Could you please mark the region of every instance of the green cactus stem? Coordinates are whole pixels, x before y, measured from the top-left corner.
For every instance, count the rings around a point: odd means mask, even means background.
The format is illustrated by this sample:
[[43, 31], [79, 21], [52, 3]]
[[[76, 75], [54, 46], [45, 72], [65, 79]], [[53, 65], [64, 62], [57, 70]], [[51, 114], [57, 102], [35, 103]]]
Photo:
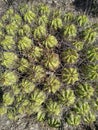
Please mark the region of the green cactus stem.
[[48, 91], [50, 93], [54, 93], [60, 89], [61, 85], [61, 83], [59, 79], [57, 79], [59, 78], [54, 75], [50, 75], [46, 80], [46, 83], [44, 85], [44, 89]]
[[81, 51], [83, 49], [84, 43], [85, 42], [77, 41], [75, 42], [73, 42], [72, 45], [74, 46], [77, 51]]
[[45, 109], [42, 109], [38, 111], [37, 116], [37, 120], [41, 122], [44, 121], [45, 121], [46, 117]]
[[9, 19], [9, 15], [5, 14], [1, 17], [2, 22], [5, 22]]
[[92, 46], [87, 49], [89, 50], [86, 50], [86, 55], [87, 59], [91, 62], [96, 62], [98, 59], [98, 47], [96, 47]]
[[75, 64], [77, 61], [79, 56], [78, 55], [77, 51], [72, 49], [67, 49], [63, 51], [62, 54], [62, 59], [64, 63], [73, 64]]
[[4, 28], [3, 27], [3, 23], [1, 21], [0, 23], [0, 29]]
[[19, 12], [20, 12], [23, 17], [25, 13], [26, 15], [26, 13], [30, 8], [31, 7], [27, 4], [23, 3], [18, 6]]
[[6, 11], [6, 14], [11, 16], [12, 15], [14, 14], [14, 9], [12, 7], [10, 8]]
[[20, 51], [23, 50], [23, 51], [26, 50], [30, 49], [32, 47], [33, 43], [33, 41], [29, 38], [25, 36], [21, 38], [18, 43], [18, 47]]
[[27, 71], [27, 70], [29, 67], [29, 63], [27, 59], [23, 58], [21, 58], [18, 64], [19, 68], [18, 66], [18, 71], [22, 72], [22, 73]]
[[[22, 115], [25, 114], [26, 114], [30, 115], [31, 113], [30, 105], [31, 105], [30, 101], [27, 99], [23, 100], [23, 101], [19, 107], [18, 108], [18, 113]], [[33, 110], [32, 109], [32, 111], [33, 111]]]
[[11, 86], [11, 88], [13, 92], [14, 95], [16, 95], [20, 94], [21, 90], [19, 86], [20, 85], [15, 84]]
[[74, 37], [76, 37], [77, 31], [76, 26], [73, 24], [65, 26], [64, 31], [64, 37], [65, 37], [69, 38], [70, 41], [70, 38]]
[[40, 83], [42, 80], [43, 82], [43, 80], [46, 75], [45, 69], [40, 65], [33, 65], [32, 70], [29, 71], [32, 71], [33, 75], [31, 74], [30, 73], [29, 78], [32, 82], [36, 83]]
[[83, 33], [84, 37], [84, 41], [87, 43], [94, 43], [96, 41], [96, 37], [97, 35], [96, 31], [95, 31], [91, 28], [87, 28], [86, 31], [85, 29]]
[[87, 66], [83, 66], [83, 73], [85, 78], [92, 81], [97, 81], [98, 77], [98, 65], [94, 64], [88, 64]]
[[5, 23], [7, 20], [10, 21], [11, 16], [15, 15], [14, 14], [14, 9], [13, 8], [9, 8], [6, 12], [2, 17], [1, 20]]
[[0, 44], [4, 47], [3, 48], [6, 50], [14, 50], [15, 48], [15, 42], [12, 36], [10, 36], [6, 35], [3, 41], [2, 40]]
[[39, 11], [40, 15], [44, 15], [48, 16], [50, 14], [50, 10], [49, 6], [48, 6], [44, 4], [40, 4], [38, 10], [39, 8]]
[[46, 105], [48, 114], [52, 116], [54, 115], [55, 116], [59, 116], [61, 112], [61, 107], [58, 103], [51, 100], [49, 100]]
[[88, 103], [89, 102], [83, 102], [80, 101], [75, 105], [74, 109], [77, 114], [84, 116], [87, 114], [88, 114], [89, 110], [90, 112], [90, 107]]
[[18, 29], [18, 25], [14, 22], [11, 23], [6, 26], [6, 31], [7, 35], [15, 36], [16, 32], [17, 34]]
[[90, 84], [86, 83], [82, 83], [84, 84], [79, 84], [76, 91], [80, 98], [87, 98], [85, 99], [89, 98], [87, 99], [91, 98], [91, 95], [92, 97], [94, 93], [94, 89]]
[[57, 17], [58, 18], [54, 18], [51, 23], [51, 26], [54, 30], [61, 29], [63, 25], [62, 20], [61, 18]]
[[23, 25], [24, 26], [20, 29], [19, 29], [18, 33], [21, 37], [22, 36], [26, 35], [28, 38], [31, 34], [31, 29], [29, 25], [27, 24]]
[[79, 26], [85, 26], [89, 21], [88, 17], [85, 15], [80, 15], [78, 16], [77, 17], [77, 24], [79, 24]]
[[43, 52], [44, 52], [43, 48], [42, 48], [38, 46], [34, 46], [32, 49], [32, 53], [31, 51], [30, 55], [35, 61], [39, 61], [37, 60], [41, 59], [42, 55], [43, 57]]
[[52, 71], [54, 71], [59, 68], [60, 63], [59, 56], [59, 55], [55, 53], [52, 53], [48, 55], [47, 56], [44, 60], [44, 64], [46, 68]]
[[60, 18], [62, 16], [62, 12], [61, 9], [57, 9], [59, 8], [55, 9], [55, 12], [53, 9], [53, 13], [52, 17], [55, 18]]
[[17, 104], [16, 105], [17, 108], [21, 102], [22, 104], [22, 102], [25, 98], [26, 95], [24, 94], [19, 93], [18, 95], [15, 95], [15, 99]]
[[2, 59], [2, 63], [1, 64], [7, 68], [12, 68], [16, 67], [16, 62], [18, 59], [17, 55], [15, 53], [11, 52], [4, 52], [3, 55]]
[[[0, 31], [1, 29], [0, 34], [0, 39], [1, 41], [3, 37], [4, 39], [4, 34], [1, 28]], [[0, 44], [1, 46], [1, 42]]]
[[94, 113], [90, 111], [89, 112], [89, 113], [85, 115], [84, 119], [83, 117], [85, 123], [89, 124], [93, 123], [96, 119], [95, 113]]
[[2, 116], [7, 113], [7, 109], [6, 106], [1, 105], [3, 106], [1, 106], [0, 104], [0, 116]]
[[67, 124], [73, 126], [78, 126], [81, 122], [81, 116], [71, 112], [66, 119], [67, 120]]
[[18, 118], [17, 111], [14, 109], [8, 109], [7, 113], [7, 117], [11, 120], [12, 120], [16, 121], [19, 117]]
[[4, 93], [3, 98], [3, 102], [5, 106], [12, 105], [13, 101], [14, 103], [14, 98], [11, 94], [10, 92], [8, 93]]
[[64, 21], [65, 23], [69, 23], [73, 21], [74, 20], [74, 16], [72, 12], [67, 12], [69, 13], [65, 13], [64, 17]]
[[55, 117], [50, 117], [48, 120], [48, 125], [51, 127], [60, 128], [61, 124], [61, 120], [59, 118]]
[[97, 97], [94, 99], [92, 99], [92, 104], [94, 107], [94, 111], [98, 110], [98, 98]]
[[33, 83], [27, 80], [23, 79], [21, 84], [22, 90], [26, 93], [30, 93], [34, 90], [35, 86]]
[[36, 16], [35, 13], [34, 13], [30, 10], [29, 10], [25, 13], [24, 18], [25, 22], [28, 22], [30, 24], [34, 21], [35, 21]]
[[34, 31], [34, 38], [37, 39], [41, 39], [45, 37], [46, 37], [46, 32], [47, 34], [46, 27], [43, 25], [41, 25], [37, 27]]
[[1, 81], [2, 85], [6, 86], [10, 86], [14, 84], [18, 81], [18, 77], [17, 74], [13, 71], [5, 71], [2, 76], [1, 79], [3, 80]]
[[46, 97], [45, 93], [39, 90], [40, 89], [35, 89], [33, 93], [31, 93], [31, 101], [35, 103], [36, 105], [40, 105], [45, 101]]
[[42, 109], [42, 105], [39, 104], [35, 102], [34, 104], [34, 102], [32, 103], [31, 104], [28, 109], [28, 111], [30, 114], [28, 115], [32, 114], [36, 114], [36, 116], [41, 109]]
[[13, 17], [12, 16], [10, 20], [13, 24], [13, 22], [17, 23], [15, 24], [20, 26], [22, 22], [22, 19], [20, 15], [19, 14], [15, 14]]
[[63, 106], [68, 106], [68, 107], [73, 104], [74, 104], [75, 100], [75, 96], [73, 90], [69, 89], [63, 89], [59, 92], [58, 93], [58, 97], [60, 104], [63, 104]]
[[79, 75], [77, 69], [73, 67], [74, 68], [71, 67], [69, 68], [64, 68], [62, 72], [62, 78], [63, 82], [65, 82], [67, 84], [72, 85], [77, 81], [79, 80]]
[[45, 25], [43, 26], [47, 25], [48, 21], [48, 17], [45, 15], [43, 15], [39, 17], [38, 22], [39, 25]]
[[43, 43], [43, 45], [47, 48], [53, 48], [57, 46], [58, 44], [58, 42], [56, 38], [54, 37], [56, 36], [50, 35], [49, 35]]

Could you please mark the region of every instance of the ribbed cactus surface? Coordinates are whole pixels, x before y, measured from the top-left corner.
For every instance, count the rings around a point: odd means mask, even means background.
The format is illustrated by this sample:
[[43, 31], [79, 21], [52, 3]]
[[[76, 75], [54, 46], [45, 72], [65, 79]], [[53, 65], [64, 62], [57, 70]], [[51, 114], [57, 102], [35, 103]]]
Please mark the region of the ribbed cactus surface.
[[97, 100], [98, 92], [98, 48], [97, 41], [98, 31], [97, 24], [91, 23], [86, 15], [80, 14], [75, 14], [71, 12], [65, 12], [57, 8], [53, 8], [43, 4], [33, 5], [26, 4], [21, 4], [15, 10], [14, 7], [10, 7], [3, 15], [0, 20], [0, 65], [2, 69], [0, 71], [0, 89], [1, 93], [0, 106], [0, 116], [7, 114], [8, 118], [12, 120], [17, 120], [21, 115], [25, 115], [34, 117], [38, 122], [47, 122], [48, 125], [56, 128], [61, 126], [62, 122], [72, 126], [76, 126], [87, 123], [88, 124], [93, 123], [96, 119], [96, 113], [98, 109], [98, 98]]

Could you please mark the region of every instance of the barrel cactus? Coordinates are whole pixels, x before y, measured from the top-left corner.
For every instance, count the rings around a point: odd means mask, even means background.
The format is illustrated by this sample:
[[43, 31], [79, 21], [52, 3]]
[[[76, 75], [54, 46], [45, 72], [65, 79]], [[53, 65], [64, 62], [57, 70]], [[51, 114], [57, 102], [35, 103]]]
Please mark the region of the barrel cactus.
[[97, 97], [98, 93], [98, 45], [96, 44], [97, 38], [98, 33], [95, 24], [90, 22], [89, 18], [85, 15], [81, 14], [75, 14], [72, 12], [65, 12], [60, 9], [52, 8], [44, 4], [33, 5], [28, 3], [26, 4], [22, 4], [16, 7], [18, 8], [10, 7], [4, 14], [0, 20], [0, 91], [2, 91], [0, 102], [0, 114], [2, 117], [5, 113], [10, 120], [16, 120], [25, 114], [27, 116], [34, 117], [35, 121], [46, 123], [51, 127], [55, 127], [57, 128], [61, 126], [63, 122], [69, 126], [78, 127], [82, 123], [86, 124], [93, 123], [96, 119], [96, 113], [98, 109], [98, 101]]

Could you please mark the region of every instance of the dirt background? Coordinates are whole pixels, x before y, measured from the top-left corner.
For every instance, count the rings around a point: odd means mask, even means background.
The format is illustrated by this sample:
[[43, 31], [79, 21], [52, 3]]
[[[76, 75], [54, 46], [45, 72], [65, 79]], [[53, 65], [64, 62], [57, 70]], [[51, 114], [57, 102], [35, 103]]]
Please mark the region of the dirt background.
[[[81, 12], [87, 14], [89, 16], [90, 20], [95, 21], [97, 21], [98, 23], [98, 13], [97, 14], [93, 14], [91, 10], [92, 6], [92, 1], [94, 0], [30, 0], [33, 1], [35, 3], [43, 2], [55, 7], [60, 7], [64, 9], [64, 10], [76, 12], [77, 14], [77, 12]], [[51, 128], [50, 128], [46, 125], [43, 126], [43, 124], [37, 124], [32, 118], [32, 117], [25, 118], [25, 116], [20, 118], [17, 122], [14, 122], [7, 119], [6, 115], [2, 117], [0, 117], [0, 130], [57, 130], [57, 129]], [[61, 127], [63, 128], [59, 128], [59, 130], [98, 130], [98, 118], [95, 123], [94, 121], [94, 124], [88, 125], [90, 126], [85, 126], [81, 125], [77, 128], [73, 128], [68, 126], [65, 124], [66, 125]], [[18, 4], [22, 2], [25, 0], [9, 0], [9, 2], [7, 5], [4, 1], [0, 0], [0, 18], [3, 14], [11, 4], [12, 2], [14, 7], [15, 6], [20, 5]], [[96, 10], [98, 11], [98, 9]]]

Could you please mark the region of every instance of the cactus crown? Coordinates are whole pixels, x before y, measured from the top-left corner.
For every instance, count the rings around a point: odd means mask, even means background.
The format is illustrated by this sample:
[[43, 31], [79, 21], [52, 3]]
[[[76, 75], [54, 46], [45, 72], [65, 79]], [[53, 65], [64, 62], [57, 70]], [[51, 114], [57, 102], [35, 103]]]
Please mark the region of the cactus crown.
[[[31, 116], [36, 116], [36, 120], [45, 122], [52, 127], [60, 127], [62, 121], [66, 121], [67, 125], [78, 126], [81, 122], [88, 123], [92, 123], [96, 119], [95, 115], [98, 108], [98, 102], [96, 97], [98, 94], [97, 82], [98, 80], [98, 47], [96, 43], [97, 39], [97, 30], [95, 26], [96, 24], [91, 23], [86, 15], [80, 14], [77, 15], [71, 12], [65, 12], [61, 10], [50, 7], [44, 4], [35, 5], [33, 6], [27, 3], [28, 4], [21, 4], [18, 8], [10, 7], [0, 19], [0, 50], [1, 48], [0, 57], [0, 91], [3, 90], [2, 100], [0, 103], [0, 115], [7, 114], [8, 118], [14, 120], [18, 120], [20, 113], [21, 115], [25, 114]], [[95, 105], [90, 105], [90, 103], [93, 104]]]

